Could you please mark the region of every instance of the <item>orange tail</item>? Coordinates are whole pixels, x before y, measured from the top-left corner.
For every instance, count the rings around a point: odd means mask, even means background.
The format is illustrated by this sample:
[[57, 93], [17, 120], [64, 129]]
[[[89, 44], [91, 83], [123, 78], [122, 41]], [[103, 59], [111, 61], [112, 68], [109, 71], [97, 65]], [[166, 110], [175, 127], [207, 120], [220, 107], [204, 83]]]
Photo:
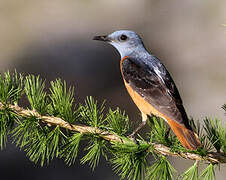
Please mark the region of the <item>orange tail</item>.
[[179, 140], [182, 145], [186, 148], [190, 150], [196, 150], [199, 146], [200, 148], [201, 144], [198, 137], [196, 133], [191, 130], [186, 128], [185, 126], [181, 125], [170, 119], [167, 119], [167, 121], [172, 130], [175, 134]]

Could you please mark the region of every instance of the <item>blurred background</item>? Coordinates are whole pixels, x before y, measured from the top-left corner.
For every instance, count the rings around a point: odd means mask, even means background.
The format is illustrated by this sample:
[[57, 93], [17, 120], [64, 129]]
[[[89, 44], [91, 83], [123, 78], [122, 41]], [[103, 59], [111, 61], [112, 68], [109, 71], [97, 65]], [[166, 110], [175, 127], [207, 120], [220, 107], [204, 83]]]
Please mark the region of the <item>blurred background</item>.
[[[86, 96], [91, 95], [100, 101], [107, 100], [107, 106], [118, 107], [126, 111], [133, 122], [138, 122], [140, 118], [139, 112], [126, 92], [120, 75], [119, 64], [120, 57], [116, 50], [109, 45], [92, 40], [93, 36], [108, 34], [116, 30], [123, 29], [133, 30], [141, 35], [148, 50], [160, 58], [174, 78], [183, 100], [188, 115], [202, 121], [206, 116], [220, 119], [225, 123], [225, 116], [221, 107], [226, 101], [226, 28], [222, 24], [226, 23], [226, 0], [215, 1], [209, 0], [193, 0], [187, 1], [173, 0], [169, 1], [159, 0], [94, 0], [28, 0], [0, 0], [0, 73], [15, 69], [19, 72], [26, 74], [39, 74], [48, 82], [59, 77], [67, 81], [68, 85], [76, 86], [76, 102], [82, 102]], [[43, 168], [29, 161], [24, 152], [9, 143], [6, 149], [0, 152], [0, 175], [8, 180], [15, 179], [32, 180], [47, 179], [102, 179], [106, 180], [119, 179], [112, 171], [110, 164], [102, 160], [94, 172], [86, 165], [79, 165], [79, 159], [72, 167], [67, 167], [62, 160], [56, 159]], [[180, 172], [191, 166], [192, 162], [173, 158], [172, 160], [174, 167]], [[220, 171], [216, 170], [217, 179], [225, 179], [225, 164]]]

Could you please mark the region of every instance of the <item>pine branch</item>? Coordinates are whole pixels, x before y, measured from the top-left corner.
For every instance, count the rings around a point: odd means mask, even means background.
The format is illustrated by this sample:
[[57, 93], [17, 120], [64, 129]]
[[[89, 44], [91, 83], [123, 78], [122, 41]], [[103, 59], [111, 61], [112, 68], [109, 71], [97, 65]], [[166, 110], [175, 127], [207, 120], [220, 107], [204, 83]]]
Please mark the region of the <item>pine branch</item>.
[[[97, 135], [106, 140], [112, 143], [116, 143], [129, 144], [133, 143], [129, 138], [123, 137], [117, 135], [106, 131], [101, 130], [101, 129], [89, 126], [71, 124], [58, 117], [40, 115], [37, 111], [33, 110], [24, 109], [20, 107], [17, 105], [9, 105], [8, 107], [17, 114], [24, 117], [29, 117], [34, 116], [39, 119], [51, 126], [59, 126], [61, 127], [69, 130], [78, 132], [82, 134], [92, 134]], [[193, 160], [203, 161], [207, 161], [211, 163], [226, 163], [226, 157], [224, 153], [218, 152], [210, 152], [205, 156], [201, 156], [201, 155], [189, 152], [171, 152], [170, 148], [161, 144], [151, 143], [151, 145], [154, 149], [155, 152], [161, 155], [168, 156], [182, 157], [183, 158]], [[0, 110], [4, 109], [4, 105], [0, 102]]]
[[[146, 141], [140, 136], [136, 139], [137, 143], [124, 136], [129, 133], [130, 125], [128, 116], [118, 108], [115, 110], [110, 109], [105, 113], [105, 103], [99, 104], [92, 97], [88, 97], [83, 104], [74, 105], [74, 87], [67, 88], [66, 83], [58, 79], [49, 83], [51, 86], [48, 90], [45, 86], [45, 81], [38, 76], [29, 75], [24, 78], [21, 74], [5, 72], [2, 76], [0, 73], [0, 148], [5, 147], [7, 140], [7, 136], [12, 136], [13, 141], [19, 148], [24, 150], [31, 161], [36, 163], [40, 162], [41, 166], [49, 163], [52, 159], [56, 157], [64, 159], [65, 163], [69, 165], [75, 162], [80, 146], [80, 142], [85, 140], [89, 142], [84, 150], [88, 153], [80, 160], [81, 164], [88, 163], [93, 170], [98, 165], [101, 156], [111, 163], [114, 171], [123, 179], [131, 179], [135, 180], [148, 179], [173, 179], [175, 174], [175, 170], [165, 156], [173, 156], [193, 160], [196, 162], [203, 161], [208, 164], [199, 177], [202, 178], [213, 179], [215, 176], [215, 164], [226, 163], [226, 127], [219, 120], [205, 119], [205, 125], [201, 127], [199, 121], [196, 124], [192, 118], [189, 123], [197, 133], [203, 146], [194, 151], [190, 151], [184, 148], [173, 134], [168, 132], [168, 128], [163, 119], [155, 117], [150, 118], [149, 124], [152, 129]], [[197, 169], [199, 163], [196, 163], [182, 175], [183, 179], [190, 179], [190, 177], [198, 177], [198, 173]], [[30, 109], [24, 108], [19, 106], [22, 95], [28, 100]], [[156, 160], [153, 164], [149, 159], [151, 155]], [[226, 112], [226, 104], [222, 107]]]

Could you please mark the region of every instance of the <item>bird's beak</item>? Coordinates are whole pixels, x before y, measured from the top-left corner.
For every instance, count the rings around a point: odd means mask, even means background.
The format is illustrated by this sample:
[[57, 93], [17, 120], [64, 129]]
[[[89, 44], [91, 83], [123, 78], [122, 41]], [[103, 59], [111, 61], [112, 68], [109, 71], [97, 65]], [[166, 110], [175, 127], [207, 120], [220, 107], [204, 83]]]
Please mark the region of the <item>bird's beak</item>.
[[96, 36], [92, 39], [94, 40], [98, 40], [101, 41], [110, 42], [110, 38], [109, 40], [108, 36], [104, 35], [105, 36]]

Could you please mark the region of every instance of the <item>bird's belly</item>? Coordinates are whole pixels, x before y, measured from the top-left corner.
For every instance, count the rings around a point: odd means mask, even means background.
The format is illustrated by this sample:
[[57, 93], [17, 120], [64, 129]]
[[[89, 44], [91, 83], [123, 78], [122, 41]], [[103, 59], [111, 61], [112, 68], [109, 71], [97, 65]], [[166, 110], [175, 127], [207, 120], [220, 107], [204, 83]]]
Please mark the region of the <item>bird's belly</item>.
[[134, 90], [132, 89], [128, 83], [124, 81], [126, 88], [132, 99], [140, 111], [148, 115], [154, 114], [152, 115], [158, 116], [164, 118], [165, 118], [163, 114], [157, 110], [140, 95]]

